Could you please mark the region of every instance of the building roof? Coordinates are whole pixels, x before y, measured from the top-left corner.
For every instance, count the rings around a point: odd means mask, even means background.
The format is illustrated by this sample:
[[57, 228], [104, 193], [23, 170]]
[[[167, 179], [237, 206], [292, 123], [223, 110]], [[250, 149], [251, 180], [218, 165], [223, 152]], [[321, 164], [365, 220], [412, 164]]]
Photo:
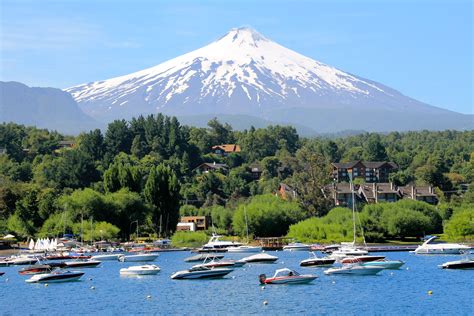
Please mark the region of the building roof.
[[359, 191], [362, 194], [367, 198], [365, 199], [375, 199], [375, 194], [376, 194], [374, 189], [376, 189], [377, 194], [385, 194], [390, 193], [399, 195], [401, 193], [393, 183], [373, 183], [371, 184], [364, 184], [360, 186]]
[[342, 169], [349, 169], [354, 168], [357, 164], [361, 163], [364, 167], [369, 168], [375, 169], [380, 168], [385, 165], [388, 167], [395, 169], [398, 169], [398, 167], [395, 163], [391, 162], [383, 161], [362, 161], [359, 160], [355, 161], [339, 163], [332, 163], [332, 164], [335, 168]]
[[219, 149], [223, 150], [226, 153], [241, 152], [241, 148], [240, 145], [236, 144], [221, 144], [219, 145], [211, 146], [212, 150]]
[[412, 197], [412, 189], [415, 195], [415, 196], [426, 197], [432, 196], [433, 197], [437, 197], [437, 195], [433, 192], [433, 188], [430, 186], [420, 186], [406, 185], [408, 186], [399, 187], [400, 191], [401, 192], [403, 196], [407, 196]]
[[203, 163], [197, 167], [195, 168], [197, 169], [201, 169], [202, 167], [207, 166], [209, 168], [217, 170], [226, 169], [228, 169], [228, 166], [225, 164], [217, 163], [213, 162], [215, 163]]

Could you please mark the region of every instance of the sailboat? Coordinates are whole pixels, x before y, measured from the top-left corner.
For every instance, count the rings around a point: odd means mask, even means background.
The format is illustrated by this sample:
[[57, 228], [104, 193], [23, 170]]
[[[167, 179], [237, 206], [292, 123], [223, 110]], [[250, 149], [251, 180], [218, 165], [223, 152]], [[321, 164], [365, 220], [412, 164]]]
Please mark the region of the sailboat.
[[[355, 203], [354, 188], [353, 186], [352, 177], [349, 173], [352, 196], [352, 200], [353, 234], [353, 242], [341, 242], [341, 245], [339, 249], [332, 252], [331, 257], [339, 260], [348, 256], [360, 256], [367, 255], [368, 251], [364, 249], [358, 248], [356, 246], [356, 226]], [[365, 237], [364, 242], [365, 244]]]
[[262, 247], [258, 246], [252, 246], [248, 244], [249, 242], [249, 232], [247, 216], [246, 208], [244, 206], [244, 211], [246, 226], [247, 240], [247, 244], [243, 245], [235, 246], [228, 247], [227, 250], [229, 253], [253, 253], [260, 252], [262, 251]]

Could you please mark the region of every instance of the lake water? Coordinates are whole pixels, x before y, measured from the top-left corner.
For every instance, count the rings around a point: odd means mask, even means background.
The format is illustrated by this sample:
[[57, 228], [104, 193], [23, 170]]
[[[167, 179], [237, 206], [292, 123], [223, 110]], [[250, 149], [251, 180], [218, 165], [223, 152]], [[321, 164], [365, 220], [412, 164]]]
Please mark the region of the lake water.
[[[142, 277], [120, 277], [118, 270], [133, 263], [105, 262], [98, 268], [86, 269], [82, 281], [52, 284], [46, 287], [42, 284], [29, 284], [16, 272], [22, 267], [0, 267], [0, 271], [7, 272], [0, 279], [0, 315], [11, 315], [150, 314], [287, 314], [370, 315], [374, 314], [393, 315], [474, 315], [474, 270], [442, 270], [436, 266], [447, 261], [457, 260], [461, 256], [422, 256], [403, 252], [385, 253], [387, 258], [404, 260], [406, 264], [399, 270], [385, 270], [377, 276], [325, 276], [322, 268], [299, 268], [299, 261], [308, 257], [307, 252], [269, 252], [279, 257], [276, 264], [254, 264], [236, 269], [224, 279], [210, 280], [171, 280], [170, 276], [173, 272], [191, 267], [191, 263], [186, 263], [182, 260], [192, 254], [188, 252], [161, 253], [155, 263], [162, 269], [158, 275]], [[263, 290], [258, 281], [258, 275], [264, 273], [271, 276], [276, 269], [284, 267], [293, 268], [302, 273], [315, 273], [320, 277], [308, 285], [267, 285]], [[236, 254], [228, 257], [240, 258], [246, 255]]]

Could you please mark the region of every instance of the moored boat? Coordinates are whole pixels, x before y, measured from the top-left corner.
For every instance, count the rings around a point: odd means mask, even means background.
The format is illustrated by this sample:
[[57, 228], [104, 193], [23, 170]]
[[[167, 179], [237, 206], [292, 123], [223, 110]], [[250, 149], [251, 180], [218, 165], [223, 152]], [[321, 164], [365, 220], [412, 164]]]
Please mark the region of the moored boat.
[[365, 255], [361, 256], [353, 256], [344, 258], [339, 261], [343, 264], [354, 263], [367, 262], [385, 259], [385, 256], [378, 256]]
[[221, 278], [233, 271], [233, 269], [229, 268], [204, 268], [200, 269], [195, 269], [197, 270], [192, 269], [179, 271], [175, 273], [171, 276], [171, 279], [192, 279], [215, 278]]
[[43, 264], [39, 264], [37, 265], [32, 265], [24, 268], [18, 271], [19, 274], [22, 275], [39, 274], [51, 271], [53, 268], [49, 265]]
[[414, 253], [419, 254], [460, 254], [471, 249], [470, 247], [465, 245], [454, 243], [432, 243], [438, 236], [433, 236], [430, 238], [417, 248], [415, 249]]
[[252, 255], [241, 259], [238, 261], [240, 261], [248, 263], [272, 263], [278, 260], [278, 257], [270, 255], [266, 253], [260, 253], [258, 254]]
[[121, 255], [120, 253], [115, 253], [113, 254], [106, 254], [94, 255], [90, 258], [93, 260], [106, 261], [117, 261]]
[[158, 266], [154, 265], [143, 265], [139, 266], [133, 266], [126, 268], [124, 268], [120, 269], [120, 275], [156, 275], [161, 270]]
[[212, 259], [206, 258], [203, 262], [203, 263], [192, 266], [192, 269], [211, 268], [232, 267], [239, 267], [243, 266], [246, 262], [227, 259]]
[[262, 247], [258, 246], [242, 245], [240, 246], [236, 246], [228, 247], [227, 250], [230, 253], [257, 253], [262, 251]]
[[198, 252], [227, 252], [229, 247], [237, 247], [242, 245], [241, 243], [229, 241], [221, 240], [220, 239], [222, 236], [215, 234], [213, 234], [208, 242], [199, 249], [198, 248]]
[[275, 274], [271, 278], [267, 278], [265, 274], [261, 274], [259, 277], [260, 284], [303, 284], [311, 282], [317, 278], [317, 275], [308, 274], [302, 275], [295, 271], [287, 268], [275, 270]]
[[300, 266], [307, 267], [327, 266], [333, 265], [335, 263], [336, 259], [327, 257], [317, 257], [315, 253], [311, 251], [312, 256], [310, 258], [302, 260], [300, 263]]
[[474, 258], [465, 258], [465, 259], [454, 261], [452, 261], [444, 263], [442, 265], [438, 266], [443, 269], [474, 269]]
[[184, 259], [185, 262], [196, 262], [205, 260], [206, 258], [215, 259], [221, 259], [225, 256], [220, 254], [208, 253], [210, 254], [198, 254]]
[[297, 242], [293, 242], [295, 243], [289, 243], [289, 244], [284, 246], [283, 249], [285, 251], [309, 251], [311, 247], [312, 246], [303, 243]]
[[380, 267], [384, 269], [393, 269], [391, 270], [398, 269], [405, 264], [403, 263], [405, 262], [398, 260], [388, 260], [382, 259], [384, 260], [378, 260], [374, 261], [366, 262], [361, 263], [362, 266], [371, 266]]
[[158, 258], [159, 254], [155, 253], [140, 253], [142, 254], [126, 255], [120, 255], [118, 258], [119, 261], [124, 262], [150, 262], [155, 260]]
[[378, 273], [384, 269], [380, 267], [371, 266], [355, 265], [343, 265], [345, 266], [335, 268], [331, 268], [323, 272], [327, 275], [337, 274], [350, 275], [374, 275]]
[[33, 275], [30, 279], [25, 280], [25, 282], [30, 283], [56, 283], [61, 282], [76, 281], [80, 279], [85, 272], [73, 271], [67, 271], [55, 270], [50, 273], [46, 273]]
[[92, 268], [96, 267], [101, 264], [101, 261], [93, 260], [77, 260], [73, 261], [68, 261], [64, 262], [65, 266], [71, 268]]

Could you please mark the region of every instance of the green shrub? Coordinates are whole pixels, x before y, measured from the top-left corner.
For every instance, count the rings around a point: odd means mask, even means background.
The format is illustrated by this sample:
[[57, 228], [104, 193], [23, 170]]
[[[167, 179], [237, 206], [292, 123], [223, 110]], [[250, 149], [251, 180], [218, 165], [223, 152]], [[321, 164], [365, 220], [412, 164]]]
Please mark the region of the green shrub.
[[176, 231], [171, 238], [172, 244], [173, 246], [178, 247], [199, 247], [206, 243], [207, 242], [209, 238], [206, 234], [205, 232], [198, 232], [180, 231]]

